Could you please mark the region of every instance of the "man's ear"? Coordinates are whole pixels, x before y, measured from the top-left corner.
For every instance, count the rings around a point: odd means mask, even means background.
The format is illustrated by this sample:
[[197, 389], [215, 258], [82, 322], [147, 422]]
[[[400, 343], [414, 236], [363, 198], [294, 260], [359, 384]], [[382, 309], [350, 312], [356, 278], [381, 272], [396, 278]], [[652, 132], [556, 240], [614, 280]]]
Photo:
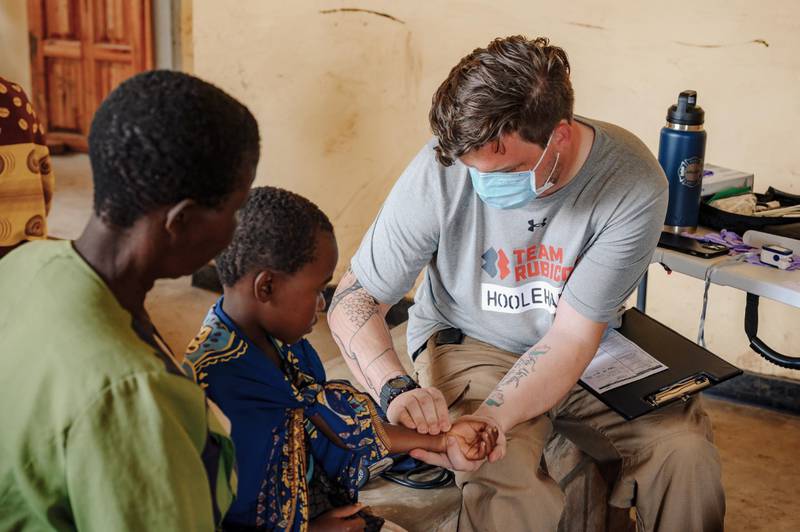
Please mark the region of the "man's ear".
[[265, 270], [258, 273], [255, 277], [253, 283], [254, 296], [256, 297], [256, 300], [262, 303], [266, 303], [272, 299], [274, 289], [273, 285], [275, 278], [275, 276], [273, 272], [269, 270]]
[[553, 133], [553, 138], [551, 142], [553, 145], [560, 146], [567, 144], [571, 141], [572, 134], [572, 130], [567, 120], [563, 119], [554, 127]]
[[164, 227], [169, 234], [174, 238], [184, 234], [194, 221], [194, 215], [196, 211], [197, 205], [196, 201], [191, 199], [184, 199], [168, 209], [164, 223]]

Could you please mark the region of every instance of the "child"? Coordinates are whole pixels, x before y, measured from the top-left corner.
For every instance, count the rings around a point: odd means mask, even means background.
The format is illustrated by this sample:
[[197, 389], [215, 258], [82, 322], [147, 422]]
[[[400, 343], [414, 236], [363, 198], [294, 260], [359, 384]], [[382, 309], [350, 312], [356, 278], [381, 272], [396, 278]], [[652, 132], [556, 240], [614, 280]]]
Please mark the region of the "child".
[[342, 514], [364, 519], [366, 530], [379, 530], [383, 521], [351, 505], [357, 500], [357, 490], [368, 478], [368, 466], [386, 456], [419, 448], [443, 453], [447, 437], [454, 437], [467, 457], [479, 461], [492, 450], [497, 434], [480, 422], [457, 421], [449, 433], [433, 436], [383, 422], [376, 402], [344, 381], [327, 381], [321, 361], [309, 342], [302, 339], [315, 325], [317, 313], [324, 309], [323, 291], [330, 282], [339, 256], [330, 220], [311, 202], [293, 193], [273, 187], [254, 188], [243, 210], [231, 244], [216, 260], [225, 295], [211, 308], [196, 339], [188, 346], [185, 366], [231, 421], [239, 472], [238, 496], [225, 520], [226, 528], [302, 531], [324, 525], [337, 529], [353, 523]]

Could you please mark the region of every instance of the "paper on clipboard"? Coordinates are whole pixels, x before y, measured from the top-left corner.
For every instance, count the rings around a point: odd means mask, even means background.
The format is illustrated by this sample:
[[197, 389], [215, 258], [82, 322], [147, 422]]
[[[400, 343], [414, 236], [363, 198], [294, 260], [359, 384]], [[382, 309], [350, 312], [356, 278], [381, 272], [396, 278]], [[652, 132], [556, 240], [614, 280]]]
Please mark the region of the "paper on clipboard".
[[668, 369], [668, 367], [643, 350], [637, 345], [615, 330], [611, 329], [601, 343], [595, 356], [582, 375], [581, 380], [596, 392], [601, 394], [608, 391]]

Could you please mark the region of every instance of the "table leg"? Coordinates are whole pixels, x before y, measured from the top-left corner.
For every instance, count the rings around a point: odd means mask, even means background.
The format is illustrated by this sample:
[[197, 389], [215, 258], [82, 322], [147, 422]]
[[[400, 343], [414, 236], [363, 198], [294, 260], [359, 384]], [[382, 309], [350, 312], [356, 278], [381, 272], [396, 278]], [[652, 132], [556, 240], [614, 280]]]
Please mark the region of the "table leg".
[[648, 272], [646, 271], [641, 279], [637, 289], [637, 301], [636, 308], [643, 313], [645, 313], [647, 296], [647, 292]]

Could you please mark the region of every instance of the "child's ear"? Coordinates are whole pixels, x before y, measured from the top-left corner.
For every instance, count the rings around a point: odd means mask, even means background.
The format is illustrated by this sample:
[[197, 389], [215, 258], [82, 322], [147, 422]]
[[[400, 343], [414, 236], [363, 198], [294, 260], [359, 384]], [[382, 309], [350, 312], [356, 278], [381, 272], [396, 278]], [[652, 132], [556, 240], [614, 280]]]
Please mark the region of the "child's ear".
[[274, 277], [273, 272], [266, 270], [257, 274], [254, 280], [253, 288], [254, 290], [254, 295], [258, 301], [264, 303], [271, 300], [273, 292], [273, 285]]

